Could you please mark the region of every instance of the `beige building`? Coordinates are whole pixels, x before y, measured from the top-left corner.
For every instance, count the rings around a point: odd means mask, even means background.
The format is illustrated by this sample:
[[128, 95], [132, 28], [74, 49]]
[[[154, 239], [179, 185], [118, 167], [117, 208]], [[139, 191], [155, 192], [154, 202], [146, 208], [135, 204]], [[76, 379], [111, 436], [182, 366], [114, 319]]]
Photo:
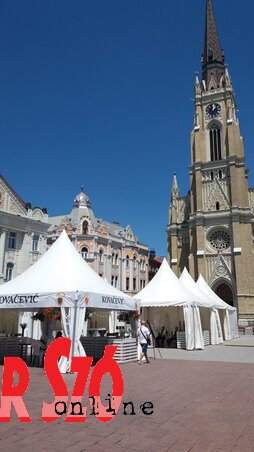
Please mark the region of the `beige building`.
[[[4, 178], [0, 175], [0, 284], [9, 280], [17, 276], [23, 272], [35, 262], [46, 250], [47, 242], [48, 216], [45, 208], [31, 207], [31, 204], [25, 203]], [[16, 311], [9, 312], [5, 311], [0, 311], [0, 333], [16, 333], [22, 316]]]
[[202, 62], [202, 77], [197, 74], [195, 78], [194, 125], [191, 135], [190, 191], [186, 197], [181, 197], [175, 174], [173, 180], [169, 213], [168, 236], [168, 248], [169, 264], [179, 276], [185, 265], [195, 279], [202, 274], [215, 292], [228, 303], [238, 308], [239, 324], [245, 325], [254, 323], [254, 260], [253, 237], [254, 215], [254, 189], [248, 189], [248, 171], [245, 165], [244, 145], [237, 116], [235, 95], [227, 66], [224, 62], [224, 55], [219, 42], [211, 0], [207, 0], [206, 13], [205, 41]]
[[147, 246], [139, 242], [137, 238], [134, 234], [130, 226], [123, 227], [117, 222], [110, 223], [102, 219], [96, 218], [92, 209], [90, 200], [81, 187], [81, 192], [75, 197], [72, 210], [69, 214], [55, 217], [49, 217], [48, 220], [51, 226], [48, 232], [48, 246], [57, 238], [64, 228], [73, 243], [82, 256], [89, 264], [101, 277], [106, 278], [109, 283], [121, 290], [131, 295], [135, 294], [143, 288], [148, 282], [148, 250]]

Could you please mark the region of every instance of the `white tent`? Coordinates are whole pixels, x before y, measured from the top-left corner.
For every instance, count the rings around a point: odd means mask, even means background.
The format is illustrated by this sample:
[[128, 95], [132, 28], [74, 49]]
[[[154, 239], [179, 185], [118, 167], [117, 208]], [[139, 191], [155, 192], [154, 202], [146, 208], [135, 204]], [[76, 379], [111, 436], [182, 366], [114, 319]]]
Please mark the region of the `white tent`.
[[[139, 298], [141, 303], [141, 307], [148, 308], [147, 314], [149, 314], [149, 308], [155, 308], [170, 307], [175, 308], [182, 307], [183, 311], [185, 326], [186, 348], [188, 350], [204, 348], [198, 304], [202, 304], [202, 302], [196, 295], [192, 293], [179, 281], [177, 277], [171, 269], [166, 260], [164, 259], [157, 273], [144, 289], [137, 294], [137, 298]], [[160, 315], [161, 310], [156, 310], [157, 314]], [[178, 321], [178, 317], [177, 313], [175, 317]], [[175, 313], [180, 311], [175, 309]]]
[[201, 317], [201, 323], [205, 322], [207, 317], [206, 312], [208, 315], [208, 327], [210, 331], [210, 341], [212, 345], [216, 345], [223, 342], [222, 331], [220, 319], [217, 307], [221, 308], [220, 307], [220, 303], [217, 302], [212, 298], [197, 285], [185, 267], [179, 279], [184, 285], [186, 287], [198, 297], [202, 300], [202, 305], [199, 304]]
[[[24, 310], [28, 311], [48, 307], [61, 307], [61, 314], [64, 334], [72, 339], [72, 347], [71, 356], [84, 355], [84, 350], [79, 340], [85, 317], [85, 308], [88, 307], [113, 310], [139, 310], [138, 300], [127, 296], [104, 281], [82, 258], [69, 239], [64, 230], [61, 235], [45, 254], [32, 266], [23, 273], [12, 280], [0, 286], [0, 308]], [[62, 372], [67, 369], [66, 359], [61, 368]]]
[[[239, 337], [237, 318], [237, 313], [236, 308], [231, 306], [226, 303], [219, 297], [215, 293], [209, 286], [206, 282], [201, 274], [200, 275], [197, 282], [198, 287], [211, 298], [215, 302], [217, 307], [221, 309], [225, 310], [224, 322], [224, 326], [225, 338], [227, 340], [233, 339]], [[226, 330], [228, 333], [227, 335]]]

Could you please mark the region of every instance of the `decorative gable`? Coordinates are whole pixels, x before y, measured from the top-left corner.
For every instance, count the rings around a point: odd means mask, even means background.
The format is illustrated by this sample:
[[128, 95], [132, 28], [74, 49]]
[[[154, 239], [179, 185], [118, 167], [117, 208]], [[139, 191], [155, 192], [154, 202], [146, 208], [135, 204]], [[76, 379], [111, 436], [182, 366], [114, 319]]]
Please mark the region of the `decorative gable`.
[[228, 209], [230, 205], [228, 197], [226, 192], [227, 190], [227, 186], [226, 186], [224, 181], [220, 183], [219, 179], [216, 178], [214, 181], [204, 186], [204, 197], [205, 209], [206, 211], [221, 210]]
[[225, 259], [222, 255], [223, 254], [219, 254], [216, 260], [216, 262], [213, 271], [209, 280], [209, 284], [210, 286], [217, 280], [222, 278], [234, 283], [230, 269]]
[[25, 202], [21, 199], [8, 183], [1, 175], [0, 177], [0, 210], [1, 210], [7, 213], [15, 214], [23, 216], [27, 216], [27, 211]]
[[73, 227], [71, 223], [70, 224], [70, 219], [66, 217], [66, 218], [63, 219], [57, 230], [57, 232], [60, 234], [65, 228], [65, 230], [67, 233], [71, 233], [73, 231]]
[[129, 226], [127, 226], [125, 233], [125, 239], [131, 241], [136, 241], [136, 237], [135, 237], [131, 227]]
[[108, 235], [108, 231], [103, 221], [100, 221], [98, 224], [98, 226], [96, 232], [101, 235], [107, 236]]

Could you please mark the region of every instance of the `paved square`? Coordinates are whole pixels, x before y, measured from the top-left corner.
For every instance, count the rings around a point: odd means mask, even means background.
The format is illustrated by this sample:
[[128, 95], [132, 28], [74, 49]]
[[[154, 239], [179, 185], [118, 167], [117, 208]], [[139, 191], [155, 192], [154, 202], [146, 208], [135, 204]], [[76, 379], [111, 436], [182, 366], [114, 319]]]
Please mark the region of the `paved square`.
[[[51, 423], [45, 423], [40, 420], [42, 401], [53, 402], [52, 391], [42, 369], [30, 368], [31, 381], [24, 399], [33, 422], [31, 424], [19, 423], [13, 409], [11, 422], [7, 424], [0, 424], [0, 451], [14, 452], [19, 451], [40, 451], [55, 452], [63, 449], [71, 452], [92, 451], [135, 451], [210, 452], [223, 451], [245, 452], [254, 451], [254, 363], [241, 363], [172, 359], [152, 359], [150, 364], [139, 365], [135, 363], [121, 366], [125, 383], [125, 402], [132, 401], [135, 406], [136, 416], [124, 416], [122, 407], [113, 422], [106, 424], [101, 423], [92, 416], [88, 415], [86, 424], [76, 423], [65, 423], [64, 419]], [[146, 400], [154, 403], [154, 413], [146, 417], [139, 408]], [[111, 389], [110, 379], [106, 376], [102, 385], [102, 398], [107, 396]], [[74, 385], [75, 375], [67, 375], [63, 377], [70, 389]], [[225, 354], [231, 348], [223, 346]], [[254, 348], [249, 347], [249, 351], [254, 355]], [[87, 395], [84, 400], [84, 406], [87, 400]], [[242, 347], [243, 353], [246, 347]]]

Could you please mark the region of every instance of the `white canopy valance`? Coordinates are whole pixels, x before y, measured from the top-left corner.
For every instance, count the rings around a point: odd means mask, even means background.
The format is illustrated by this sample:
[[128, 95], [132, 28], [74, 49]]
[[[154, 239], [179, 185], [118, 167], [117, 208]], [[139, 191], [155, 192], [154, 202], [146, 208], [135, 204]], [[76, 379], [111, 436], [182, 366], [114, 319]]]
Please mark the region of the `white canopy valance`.
[[64, 230], [61, 235], [43, 256], [33, 265], [23, 273], [12, 280], [0, 286], [0, 308], [22, 309], [26, 310], [58, 306], [62, 307], [83, 306], [95, 308], [115, 310], [138, 310], [138, 300], [126, 295], [107, 283], [88, 265], [75, 248]]

